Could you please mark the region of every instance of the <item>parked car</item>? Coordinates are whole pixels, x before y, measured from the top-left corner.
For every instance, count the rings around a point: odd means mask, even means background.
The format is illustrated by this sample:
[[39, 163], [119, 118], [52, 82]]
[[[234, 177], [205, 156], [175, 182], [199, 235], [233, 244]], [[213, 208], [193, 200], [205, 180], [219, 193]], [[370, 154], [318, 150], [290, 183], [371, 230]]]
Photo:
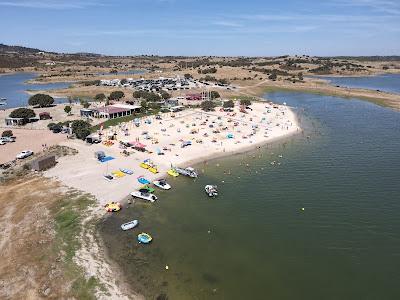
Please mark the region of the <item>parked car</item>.
[[0, 140], [0, 145], [5, 145], [7, 143], [2, 140]]
[[1, 137], [0, 140], [6, 143], [9, 142], [15, 142], [15, 137]]
[[18, 159], [24, 159], [34, 154], [33, 151], [29, 150], [25, 150], [21, 152], [15, 157]]

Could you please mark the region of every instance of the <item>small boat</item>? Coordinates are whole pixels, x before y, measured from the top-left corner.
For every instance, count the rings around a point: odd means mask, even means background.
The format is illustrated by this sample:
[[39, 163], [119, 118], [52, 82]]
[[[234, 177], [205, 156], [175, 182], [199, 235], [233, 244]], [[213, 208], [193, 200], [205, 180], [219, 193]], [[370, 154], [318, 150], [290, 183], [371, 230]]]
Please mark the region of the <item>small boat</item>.
[[149, 183], [151, 182], [143, 177], [138, 177], [138, 179], [137, 179], [139, 183], [147, 185], [147, 184], [151, 184]]
[[138, 198], [152, 202], [155, 202], [158, 198], [153, 194], [147, 192], [135, 191], [136, 192], [132, 192], [131, 195], [133, 197]]
[[150, 235], [146, 233], [140, 233], [137, 237], [139, 243], [147, 244], [151, 242], [152, 240], [152, 239], [151, 235]]
[[131, 229], [135, 228], [138, 224], [139, 222], [138, 220], [135, 220], [128, 222], [121, 225], [121, 229], [125, 231]]
[[218, 193], [217, 186], [215, 185], [206, 185], [205, 187], [205, 191], [208, 195], [210, 197], [214, 197], [218, 195]]
[[0, 98], [0, 106], [3, 106], [7, 105], [7, 99], [5, 98]]
[[175, 169], [171, 169], [167, 171], [167, 174], [171, 176], [175, 177], [179, 176], [179, 173], [174, 170]]
[[153, 184], [157, 187], [162, 189], [167, 190], [171, 189], [171, 186], [167, 183], [165, 179], [161, 179], [159, 180], [153, 181]]
[[104, 176], [103, 174], [103, 178], [108, 181], [111, 181], [115, 178], [113, 176], [109, 174], [105, 174]]
[[120, 203], [114, 202], [110, 202], [106, 204], [105, 207], [108, 212], [116, 212], [120, 210], [121, 210], [122, 207]]
[[175, 167], [174, 170], [178, 173], [182, 175], [187, 176], [193, 178], [197, 178], [198, 176], [197, 172], [192, 168], [190, 167], [184, 168], [186, 169]]
[[118, 169], [125, 174], [130, 175], [134, 174], [134, 172], [132, 170], [123, 168]]
[[156, 190], [155, 189], [150, 187], [146, 185], [147, 186], [143, 186], [138, 190], [141, 192], [148, 193], [152, 193]]
[[158, 169], [155, 167], [151, 167], [147, 169], [154, 174], [157, 174], [158, 173]]
[[151, 166], [150, 165], [144, 162], [142, 162], [139, 166], [145, 169], [147, 169]]

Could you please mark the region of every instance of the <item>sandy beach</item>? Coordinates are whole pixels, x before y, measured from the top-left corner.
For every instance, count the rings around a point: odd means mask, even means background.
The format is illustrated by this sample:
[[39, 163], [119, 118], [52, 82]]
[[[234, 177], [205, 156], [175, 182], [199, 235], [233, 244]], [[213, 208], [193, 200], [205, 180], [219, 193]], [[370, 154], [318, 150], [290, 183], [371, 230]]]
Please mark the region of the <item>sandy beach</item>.
[[[258, 102], [252, 104], [251, 108], [243, 114], [236, 105], [233, 112], [224, 112], [218, 108], [213, 112], [206, 113], [198, 109], [188, 110], [173, 114], [169, 113], [161, 115], [161, 121], [154, 117], [141, 119], [140, 127], [136, 127], [133, 122], [122, 124], [117, 127], [105, 129], [102, 137], [115, 134], [116, 139], [108, 146], [103, 143], [90, 145], [82, 141], [70, 140], [61, 144], [79, 150], [78, 155], [61, 158], [56, 167], [45, 172], [45, 176], [53, 177], [67, 185], [94, 195], [101, 205], [111, 201], [120, 201], [142, 185], [137, 181], [137, 177], [142, 176], [151, 181], [160, 178], [167, 178], [173, 187], [173, 178], [165, 173], [173, 166], [179, 166], [186, 167], [199, 162], [208, 160], [221, 156], [249, 150], [299, 131], [295, 115], [292, 110], [287, 107]], [[127, 149], [129, 156], [123, 156], [119, 141], [130, 142], [137, 141], [146, 145], [146, 152]], [[102, 176], [117, 171], [121, 168], [131, 169], [135, 174], [113, 179], [110, 183]], [[150, 159], [157, 167], [158, 173], [154, 174], [139, 166], [145, 159]], [[103, 163], [98, 161], [95, 157], [95, 151], [103, 151], [113, 160]], [[191, 141], [191, 146], [182, 147], [183, 141]]]

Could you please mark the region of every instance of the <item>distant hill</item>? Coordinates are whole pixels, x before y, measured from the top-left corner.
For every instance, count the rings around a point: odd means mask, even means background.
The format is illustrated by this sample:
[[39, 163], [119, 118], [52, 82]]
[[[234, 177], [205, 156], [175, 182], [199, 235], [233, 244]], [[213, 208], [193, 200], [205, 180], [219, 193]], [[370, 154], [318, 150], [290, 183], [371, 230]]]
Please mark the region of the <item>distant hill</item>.
[[344, 59], [362, 61], [378, 61], [376, 62], [383, 61], [400, 61], [400, 56], [394, 55], [392, 56], [341, 56], [331, 57], [329, 58], [336, 59]]
[[39, 49], [31, 48], [20, 46], [11, 46], [3, 44], [0, 44], [0, 53], [9, 53], [13, 52], [14, 53], [31, 54], [35, 54], [41, 52], [46, 52]]

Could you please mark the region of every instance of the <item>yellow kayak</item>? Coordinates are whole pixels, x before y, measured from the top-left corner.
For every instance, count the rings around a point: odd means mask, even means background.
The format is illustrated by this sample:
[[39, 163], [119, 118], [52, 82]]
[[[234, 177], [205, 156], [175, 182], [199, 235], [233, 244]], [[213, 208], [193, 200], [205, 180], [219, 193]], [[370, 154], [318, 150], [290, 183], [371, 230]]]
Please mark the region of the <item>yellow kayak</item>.
[[158, 173], [158, 169], [153, 167], [150, 167], [148, 170], [153, 173], [156, 174]]
[[179, 172], [178, 174], [174, 169], [171, 169], [167, 171], [167, 175], [168, 174], [171, 176], [175, 177], [179, 176]]
[[145, 163], [141, 163], [140, 166], [141, 167], [145, 169], [148, 169], [150, 166], [149, 165]]

